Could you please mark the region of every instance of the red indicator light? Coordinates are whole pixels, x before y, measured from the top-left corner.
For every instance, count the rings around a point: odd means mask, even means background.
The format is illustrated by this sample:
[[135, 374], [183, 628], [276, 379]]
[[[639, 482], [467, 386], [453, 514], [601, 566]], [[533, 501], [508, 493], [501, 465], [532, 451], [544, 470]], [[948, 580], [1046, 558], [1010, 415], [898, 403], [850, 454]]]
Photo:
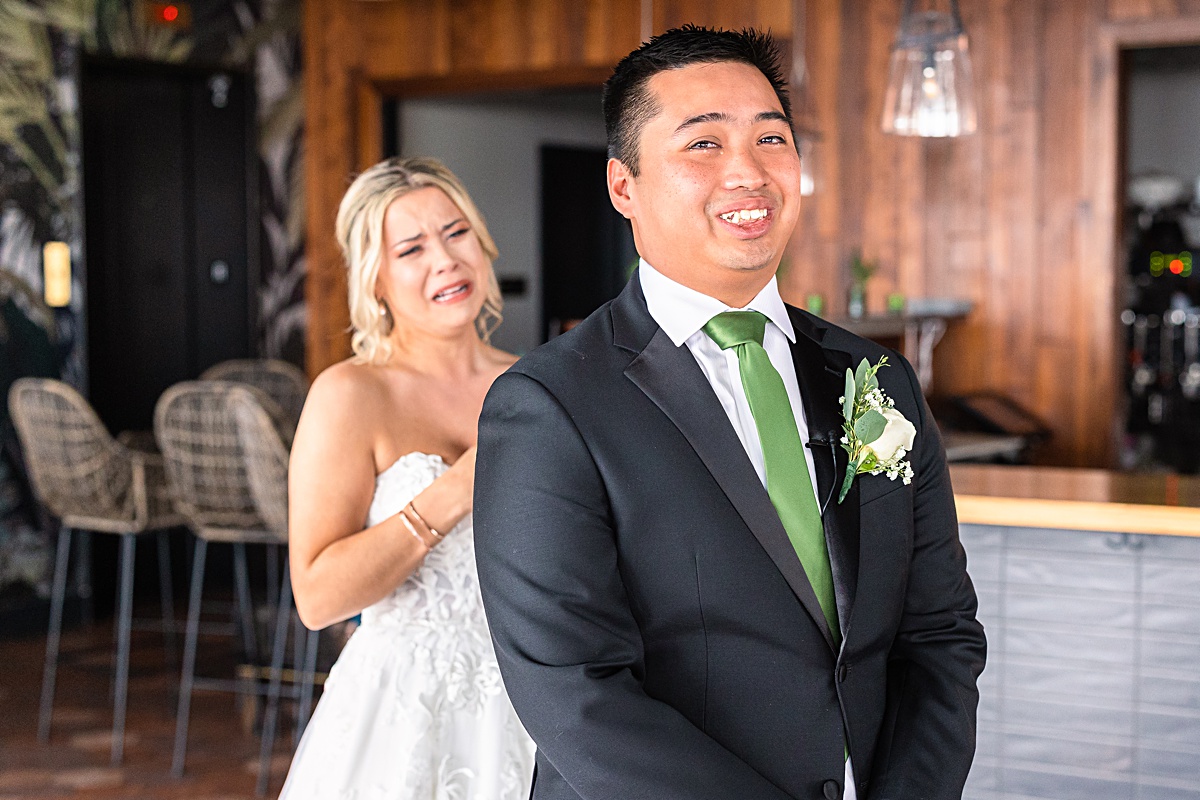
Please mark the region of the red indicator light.
[[1179, 276], [1183, 271], [1184, 267], [1182, 260], [1179, 259], [1175, 259], [1170, 262], [1169, 268], [1172, 273]]
[[162, 18], [168, 22], [173, 22], [177, 20], [179, 16], [179, 10], [177, 6], [171, 5], [165, 5], [162, 10]]

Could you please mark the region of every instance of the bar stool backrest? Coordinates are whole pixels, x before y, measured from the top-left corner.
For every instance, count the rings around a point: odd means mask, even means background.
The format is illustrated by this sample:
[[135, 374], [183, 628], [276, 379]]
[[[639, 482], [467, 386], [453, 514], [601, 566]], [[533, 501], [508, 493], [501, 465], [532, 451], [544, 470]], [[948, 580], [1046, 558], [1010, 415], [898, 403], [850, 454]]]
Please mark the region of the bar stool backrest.
[[34, 492], [50, 512], [61, 519], [105, 517], [132, 521], [135, 513], [132, 484], [132, 461], [126, 449], [111, 436], [88, 402], [72, 387], [58, 380], [43, 378], [23, 378], [14, 382], [8, 398], [10, 412], [21, 444]]
[[282, 412], [282, 419], [275, 420], [284, 439], [290, 441], [304, 404], [309, 386], [307, 377], [301, 369], [288, 362], [276, 359], [234, 359], [218, 363], [204, 371], [200, 376], [200, 380], [216, 380], [240, 383], [255, 387], [271, 398]]
[[239, 441], [244, 455], [248, 482], [259, 515], [270, 529], [285, 536], [288, 528], [288, 452], [269, 414], [254, 394], [239, 387], [230, 392], [228, 400], [236, 425]]
[[270, 398], [257, 389], [233, 382], [204, 380], [183, 382], [169, 387], [156, 404], [154, 419], [155, 436], [166, 462], [167, 476], [177, 507], [198, 534], [211, 538], [213, 529], [263, 531], [266, 526], [256, 510], [245, 467], [245, 460], [228, 400], [234, 389], [253, 393], [260, 405], [278, 414], [282, 413]]

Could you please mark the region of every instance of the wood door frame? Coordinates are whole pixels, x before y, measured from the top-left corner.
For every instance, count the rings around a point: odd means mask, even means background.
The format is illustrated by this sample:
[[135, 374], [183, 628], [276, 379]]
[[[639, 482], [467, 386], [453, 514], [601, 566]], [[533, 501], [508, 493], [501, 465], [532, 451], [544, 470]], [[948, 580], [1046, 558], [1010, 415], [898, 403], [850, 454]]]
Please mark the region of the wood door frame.
[[1097, 27], [1097, 36], [1086, 67], [1087, 73], [1084, 116], [1083, 183], [1080, 235], [1080, 264], [1108, 265], [1108, 282], [1099, 281], [1097, 291], [1097, 312], [1105, 315], [1097, 324], [1107, 335], [1107, 345], [1097, 348], [1096, 358], [1107, 358], [1108, 369], [1112, 369], [1111, 404], [1113, 411], [1110, 427], [1111, 452], [1116, 455], [1124, 429], [1125, 396], [1121, 366], [1124, 358], [1124, 339], [1117, 324], [1121, 295], [1121, 280], [1125, 267], [1120, 247], [1120, 219], [1123, 193], [1120, 183], [1124, 168], [1122, 52], [1126, 50], [1151, 47], [1200, 46], [1200, 17], [1101, 22]]
[[407, 79], [380, 79], [358, 74], [352, 78], [353, 83], [355, 166], [357, 170], [363, 170], [382, 159], [385, 151], [383, 111], [388, 101], [401, 102], [407, 99], [434, 97], [450, 97], [488, 92], [587, 89], [599, 89], [612, 73], [611, 67], [574, 66], [550, 70], [528, 70], [502, 73], [472, 72], [435, 77], [423, 77]]

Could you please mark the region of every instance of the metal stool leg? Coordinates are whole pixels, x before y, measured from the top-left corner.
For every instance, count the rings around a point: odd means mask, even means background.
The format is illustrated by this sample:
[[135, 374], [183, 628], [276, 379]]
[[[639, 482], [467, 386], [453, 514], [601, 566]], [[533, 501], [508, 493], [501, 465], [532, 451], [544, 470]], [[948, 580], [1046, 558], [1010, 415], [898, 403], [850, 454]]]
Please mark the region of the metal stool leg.
[[235, 589], [240, 617], [239, 625], [241, 629], [244, 650], [244, 654], [249, 663], [258, 663], [257, 635], [255, 629], [251, 595], [248, 573], [246, 548], [244, 542], [235, 542], [233, 546], [234, 550]]
[[271, 596], [270, 588], [280, 586], [279, 569], [279, 546], [275, 544], [268, 544], [265, 548], [266, 560], [266, 586], [269, 587], [267, 594], [267, 602], [271, 609], [271, 613], [274, 614], [277, 603], [276, 599]]
[[122, 541], [119, 618], [117, 643], [113, 735], [111, 754], [111, 765], [116, 766], [122, 762], [128, 685], [130, 640], [132, 625], [132, 602], [135, 560], [136, 537], [132, 535], [123, 535]]
[[173, 586], [170, 563], [170, 542], [169, 535], [165, 530], [157, 533], [160, 598], [166, 658], [169, 664], [175, 658], [177, 647], [173, 601]]
[[199, 629], [201, 600], [207, 543], [204, 539], [197, 538], [195, 543], [189, 601], [188, 617], [186, 627], [184, 652], [177, 713], [177, 724], [171, 774], [178, 779], [183, 776], [191, 698], [194, 681], [195, 662]]
[[258, 778], [256, 789], [256, 796], [265, 796], [270, 780], [270, 767], [278, 716], [281, 677], [288, 632], [288, 622], [291, 615], [292, 597], [289, 565], [285, 560], [277, 612], [269, 686], [263, 725]]
[[301, 681], [294, 740], [298, 743], [310, 717], [315, 676], [315, 670], [319, 640], [319, 631], [305, 629], [306, 637], [306, 650]]
[[55, 687], [57, 660], [60, 644], [64, 601], [65, 597], [71, 541], [71, 529], [64, 526], [60, 528], [58, 536], [55, 571], [54, 573], [49, 626], [44, 665], [42, 689], [39, 712], [38, 731], [38, 740], [44, 743], [48, 741], [50, 732], [53, 698]]
[[85, 626], [90, 626], [94, 621], [94, 604], [93, 599], [91, 545], [92, 535], [90, 531], [80, 530], [75, 538], [76, 546], [76, 568], [75, 579], [76, 591], [81, 600], [81, 620]]

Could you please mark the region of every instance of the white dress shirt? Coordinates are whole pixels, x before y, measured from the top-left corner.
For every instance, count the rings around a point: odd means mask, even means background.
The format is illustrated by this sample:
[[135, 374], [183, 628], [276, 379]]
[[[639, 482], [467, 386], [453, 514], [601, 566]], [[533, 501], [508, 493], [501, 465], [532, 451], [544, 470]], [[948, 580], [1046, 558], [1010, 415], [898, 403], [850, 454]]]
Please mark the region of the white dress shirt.
[[[774, 277], [745, 308], [733, 308], [716, 299], [678, 283], [659, 272], [643, 259], [640, 263], [638, 275], [650, 315], [676, 346], [686, 345], [711, 386], [752, 463], [762, 484], [766, 488], [765, 465], [761, 442], [741, 380], [736, 348], [722, 350], [703, 330], [703, 326], [715, 315], [728, 311], [758, 311], [767, 317], [763, 345], [771, 362], [783, 380], [802, 444], [808, 443], [808, 428], [790, 346], [797, 338]], [[857, 800], [851, 763], [848, 757], [845, 767], [843, 800]], [[816, 484], [812, 450], [805, 445], [803, 451], [818, 508], [824, 508]]]
[[[711, 386], [752, 463], [762, 484], [766, 487], [765, 464], [761, 443], [741, 379], [736, 348], [722, 350], [703, 330], [703, 326], [716, 315], [728, 311], [758, 311], [767, 317], [763, 346], [785, 386], [801, 442], [808, 443], [808, 427], [790, 347], [796, 336], [773, 276], [763, 290], [744, 308], [734, 308], [670, 279], [642, 259], [639, 274], [649, 313], [676, 346], [686, 344]], [[817, 494], [812, 450], [805, 445], [803, 451], [819, 509], [824, 506]]]

